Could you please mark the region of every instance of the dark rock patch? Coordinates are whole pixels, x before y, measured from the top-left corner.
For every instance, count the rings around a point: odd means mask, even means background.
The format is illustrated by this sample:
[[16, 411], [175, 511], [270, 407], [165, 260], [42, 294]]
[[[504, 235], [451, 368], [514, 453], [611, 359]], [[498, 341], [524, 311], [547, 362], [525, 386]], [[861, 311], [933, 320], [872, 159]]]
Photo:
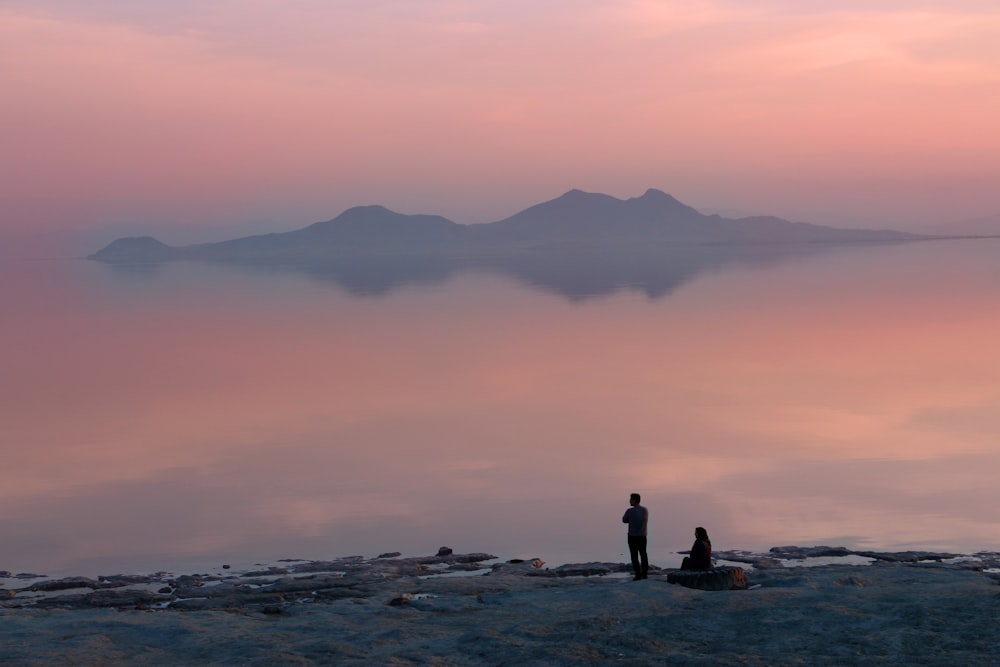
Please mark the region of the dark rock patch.
[[709, 591], [734, 590], [743, 590], [747, 588], [745, 572], [742, 568], [730, 566], [722, 566], [704, 570], [671, 570], [667, 575], [667, 582], [690, 588]]

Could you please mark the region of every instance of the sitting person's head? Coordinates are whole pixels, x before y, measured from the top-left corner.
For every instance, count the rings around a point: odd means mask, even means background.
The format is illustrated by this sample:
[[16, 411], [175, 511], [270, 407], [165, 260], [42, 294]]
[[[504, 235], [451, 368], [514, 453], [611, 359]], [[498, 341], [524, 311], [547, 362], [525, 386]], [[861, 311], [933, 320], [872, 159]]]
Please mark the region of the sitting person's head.
[[707, 530], [703, 527], [698, 526], [695, 530], [695, 535], [696, 539], [701, 540], [706, 542], [710, 542]]

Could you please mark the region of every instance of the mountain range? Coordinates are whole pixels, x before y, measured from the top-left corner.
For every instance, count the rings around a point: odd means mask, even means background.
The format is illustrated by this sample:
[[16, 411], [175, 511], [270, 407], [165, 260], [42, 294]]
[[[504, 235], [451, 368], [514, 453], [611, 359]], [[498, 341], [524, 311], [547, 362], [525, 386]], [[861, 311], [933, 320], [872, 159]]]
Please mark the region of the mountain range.
[[151, 237], [120, 237], [88, 258], [109, 263], [143, 263], [185, 259], [248, 262], [311, 262], [348, 257], [416, 255], [483, 257], [520, 252], [615, 249], [650, 249], [713, 245], [885, 243], [933, 238], [921, 235], [889, 230], [843, 229], [762, 216], [733, 219], [703, 214], [660, 190], [649, 189], [641, 196], [623, 200], [604, 194], [572, 190], [557, 198], [532, 206], [510, 217], [492, 223], [464, 225], [436, 215], [404, 215], [377, 205], [353, 207], [334, 218], [293, 231], [249, 236], [220, 242], [171, 247]]

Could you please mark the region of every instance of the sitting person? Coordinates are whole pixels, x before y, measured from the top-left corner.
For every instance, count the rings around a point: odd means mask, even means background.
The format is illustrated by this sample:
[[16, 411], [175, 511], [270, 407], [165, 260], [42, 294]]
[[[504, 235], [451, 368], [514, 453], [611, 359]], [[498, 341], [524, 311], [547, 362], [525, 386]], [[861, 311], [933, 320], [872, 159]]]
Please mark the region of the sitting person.
[[705, 528], [698, 526], [695, 530], [695, 535], [696, 539], [690, 551], [690, 556], [683, 559], [681, 567], [682, 570], [688, 570], [709, 569], [713, 567], [711, 555], [712, 551], [711, 542]]

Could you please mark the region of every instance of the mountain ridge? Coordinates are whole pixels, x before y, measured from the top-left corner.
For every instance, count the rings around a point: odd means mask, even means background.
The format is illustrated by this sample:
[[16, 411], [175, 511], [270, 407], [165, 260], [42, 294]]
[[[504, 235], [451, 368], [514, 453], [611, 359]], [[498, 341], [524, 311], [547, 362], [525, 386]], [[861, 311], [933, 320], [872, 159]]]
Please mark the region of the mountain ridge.
[[703, 214], [659, 189], [648, 188], [642, 196], [625, 199], [573, 189], [553, 199], [529, 207], [504, 219], [476, 225], [462, 225], [439, 215], [398, 213], [378, 204], [351, 207], [334, 218], [291, 231], [254, 235], [218, 242], [169, 247], [151, 237], [124, 237], [115, 240], [88, 258], [106, 262], [149, 262], [185, 259], [255, 261], [304, 261], [347, 256], [423, 253], [444, 254], [470, 254], [537, 249], [555, 250], [584, 247], [643, 248], [698, 244], [878, 243], [925, 239], [934, 237], [890, 230], [844, 229], [787, 220], [769, 215], [734, 219]]

